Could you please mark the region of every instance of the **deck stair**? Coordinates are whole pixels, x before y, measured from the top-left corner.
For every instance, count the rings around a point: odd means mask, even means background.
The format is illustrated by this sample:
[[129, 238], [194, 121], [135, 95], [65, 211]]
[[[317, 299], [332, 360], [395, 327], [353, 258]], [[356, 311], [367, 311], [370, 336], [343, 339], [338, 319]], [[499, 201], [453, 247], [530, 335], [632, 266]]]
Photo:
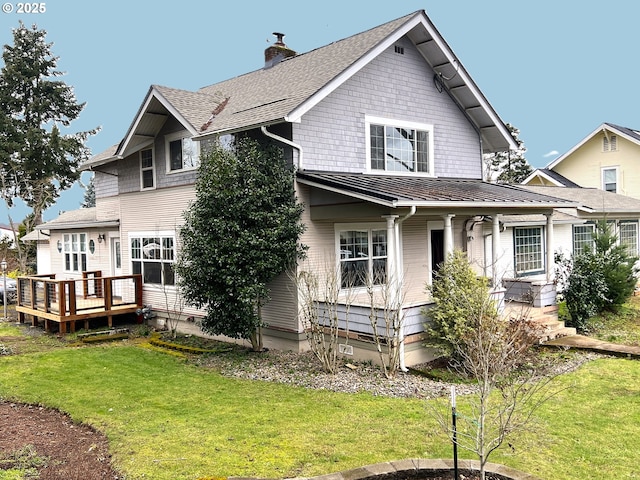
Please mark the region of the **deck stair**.
[[541, 326], [541, 333], [539, 343], [543, 343], [560, 337], [576, 335], [576, 329], [572, 327], [566, 327], [564, 321], [558, 320], [558, 305], [542, 307], [534, 307], [527, 303], [515, 302], [508, 302], [505, 306], [504, 314], [506, 318], [520, 318], [524, 317], [534, 321]]

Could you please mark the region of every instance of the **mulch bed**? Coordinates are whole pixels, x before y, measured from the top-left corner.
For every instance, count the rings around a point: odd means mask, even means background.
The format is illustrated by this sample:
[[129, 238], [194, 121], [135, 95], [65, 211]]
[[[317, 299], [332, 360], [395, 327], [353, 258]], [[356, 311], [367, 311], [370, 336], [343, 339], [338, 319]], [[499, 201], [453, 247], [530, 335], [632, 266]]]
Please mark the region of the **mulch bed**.
[[[4, 459], [28, 447], [45, 464], [37, 468], [40, 480], [114, 480], [122, 478], [111, 466], [108, 442], [104, 435], [88, 426], [76, 423], [67, 415], [56, 410], [42, 407], [14, 403], [0, 402], [0, 456]], [[3, 461], [0, 465], [0, 469], [9, 469], [14, 467], [11, 462]]]

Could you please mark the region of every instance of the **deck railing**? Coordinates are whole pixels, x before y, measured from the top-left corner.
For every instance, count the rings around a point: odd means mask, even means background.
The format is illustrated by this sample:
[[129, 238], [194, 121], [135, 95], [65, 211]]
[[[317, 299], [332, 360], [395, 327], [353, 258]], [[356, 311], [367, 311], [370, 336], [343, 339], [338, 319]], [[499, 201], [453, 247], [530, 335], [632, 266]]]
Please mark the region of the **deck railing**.
[[[142, 278], [141, 274], [105, 277], [95, 276], [96, 272], [90, 272], [89, 276], [83, 275], [83, 279], [55, 279], [55, 275], [38, 275], [18, 278], [18, 290], [17, 309], [28, 309], [32, 311], [55, 315], [61, 317], [81, 315], [90, 310], [103, 310], [108, 313], [118, 307], [133, 305], [142, 307]], [[87, 288], [89, 282], [92, 288]]]

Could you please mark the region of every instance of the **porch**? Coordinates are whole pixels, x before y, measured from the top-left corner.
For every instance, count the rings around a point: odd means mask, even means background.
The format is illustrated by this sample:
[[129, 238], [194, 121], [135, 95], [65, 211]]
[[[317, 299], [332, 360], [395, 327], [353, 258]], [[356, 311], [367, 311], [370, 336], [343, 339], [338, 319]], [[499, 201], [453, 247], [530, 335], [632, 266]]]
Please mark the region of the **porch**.
[[106, 317], [109, 328], [113, 326], [113, 316], [132, 314], [142, 307], [142, 278], [141, 274], [106, 277], [102, 277], [100, 271], [93, 272], [83, 272], [82, 279], [56, 279], [54, 274], [19, 277], [17, 284], [18, 289], [16, 310], [21, 323], [25, 322], [27, 316], [31, 316], [33, 325], [37, 326], [39, 319], [43, 319], [46, 331], [52, 331], [52, 322], [58, 324], [60, 333], [75, 332], [77, 322], [82, 321], [85, 330], [89, 330], [90, 319]]

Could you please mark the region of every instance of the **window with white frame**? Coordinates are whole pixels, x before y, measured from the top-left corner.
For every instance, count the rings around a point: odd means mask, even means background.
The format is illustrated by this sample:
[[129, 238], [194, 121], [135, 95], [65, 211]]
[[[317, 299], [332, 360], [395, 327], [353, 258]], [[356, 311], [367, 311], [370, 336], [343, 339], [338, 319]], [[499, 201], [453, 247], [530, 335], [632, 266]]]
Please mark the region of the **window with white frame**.
[[197, 168], [199, 164], [199, 144], [183, 133], [165, 136], [165, 147], [167, 154], [167, 172], [173, 172]]
[[385, 283], [387, 278], [386, 266], [387, 260], [387, 233], [385, 229], [371, 228], [353, 228], [337, 231], [340, 264], [341, 288], [362, 287], [368, 285], [380, 285]]
[[595, 246], [594, 237], [596, 226], [592, 224], [573, 225], [573, 255], [579, 255], [586, 252], [592, 252]]
[[517, 276], [544, 272], [542, 227], [516, 227], [514, 230], [514, 238], [515, 270]]
[[141, 182], [141, 189], [150, 189], [154, 188], [155, 184], [155, 172], [153, 158], [153, 149], [146, 149], [140, 151], [139, 156], [140, 154]]
[[602, 168], [602, 189], [609, 192], [617, 193], [618, 171], [617, 167], [612, 168]]
[[636, 256], [638, 255], [638, 221], [620, 221], [618, 227], [618, 238], [619, 244], [625, 247], [629, 255]]
[[603, 138], [603, 150], [604, 152], [615, 151], [617, 150], [617, 137], [616, 135], [612, 135], [608, 136], [606, 134]]
[[171, 234], [134, 234], [130, 235], [130, 246], [132, 269], [132, 274], [142, 274], [143, 284], [168, 285], [175, 285], [175, 278], [174, 267], [176, 255], [175, 248], [175, 237], [173, 233]]
[[369, 167], [371, 171], [381, 171], [397, 173], [408, 173], [433, 174], [433, 126], [429, 125], [383, 119], [375, 117], [366, 117]]
[[64, 270], [68, 272], [81, 272], [87, 270], [87, 234], [83, 233], [75, 233], [73, 234], [63, 234], [63, 241]]

